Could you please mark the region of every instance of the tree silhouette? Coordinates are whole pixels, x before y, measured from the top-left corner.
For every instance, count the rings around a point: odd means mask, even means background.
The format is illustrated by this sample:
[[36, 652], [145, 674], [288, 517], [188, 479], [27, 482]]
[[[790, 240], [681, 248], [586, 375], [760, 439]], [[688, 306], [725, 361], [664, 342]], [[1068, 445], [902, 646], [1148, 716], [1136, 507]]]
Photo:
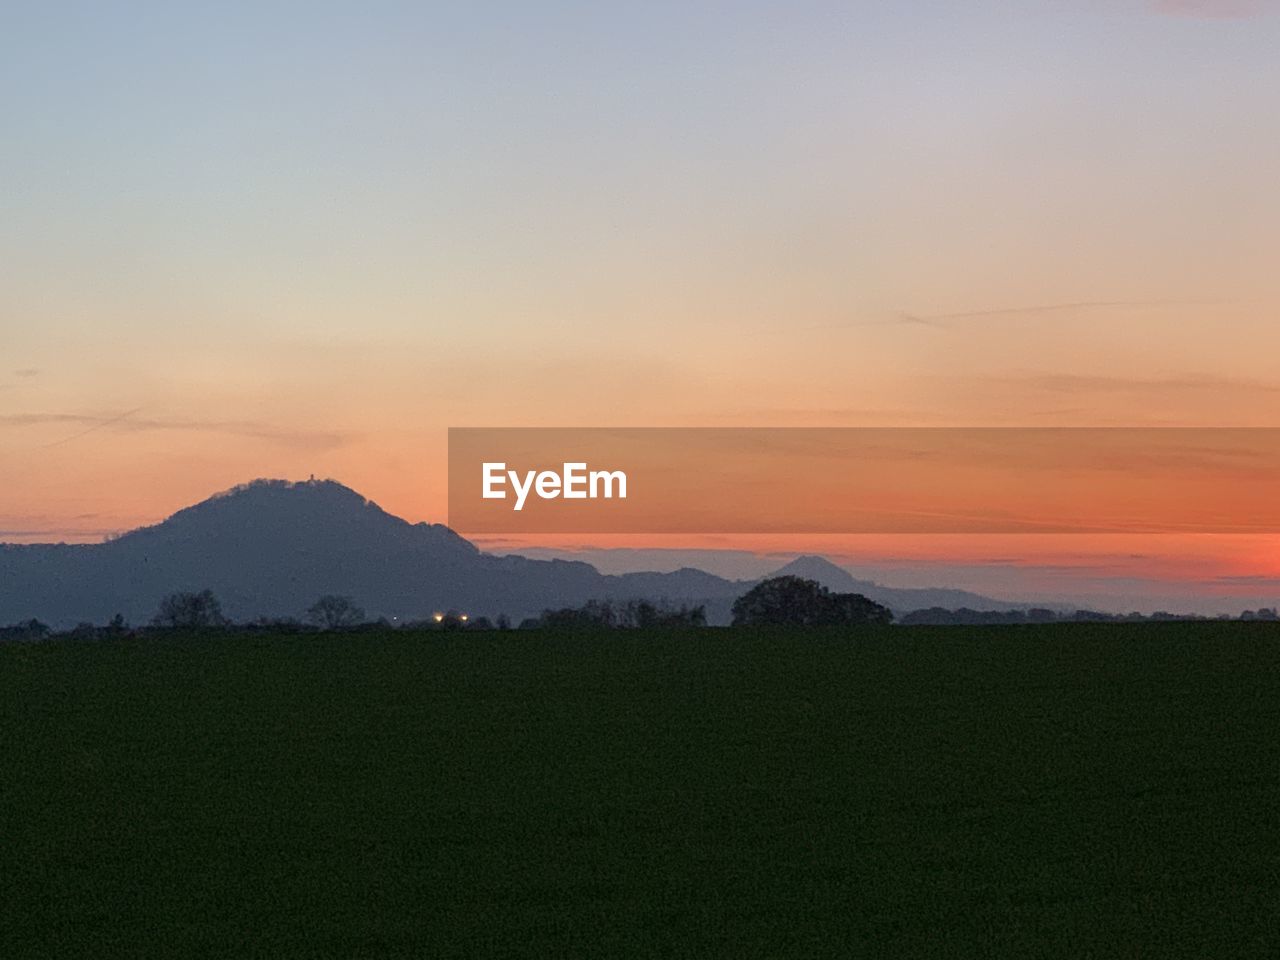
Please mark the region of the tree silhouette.
[[780, 625], [802, 626], [849, 625], [891, 622], [893, 616], [890, 610], [857, 593], [834, 593], [815, 581], [788, 575], [764, 580], [734, 602], [732, 610], [734, 626]]
[[191, 629], [227, 626], [229, 622], [222, 614], [220, 603], [211, 591], [207, 589], [197, 593], [182, 592], [170, 594], [162, 600], [159, 610], [153, 619], [153, 624], [161, 627]]
[[672, 607], [666, 604], [643, 600], [634, 600], [616, 604], [608, 600], [603, 601], [591, 600], [579, 608], [546, 609], [535, 622], [526, 621], [522, 626], [531, 625], [555, 629], [637, 629], [691, 627], [706, 626], [705, 606], [686, 606]]
[[307, 611], [309, 620], [325, 629], [330, 630], [352, 627], [364, 621], [365, 613], [350, 597], [335, 595], [323, 595]]
[[51, 634], [51, 628], [42, 622], [33, 618], [13, 625], [0, 627], [0, 640], [13, 640], [36, 641], [42, 640]]

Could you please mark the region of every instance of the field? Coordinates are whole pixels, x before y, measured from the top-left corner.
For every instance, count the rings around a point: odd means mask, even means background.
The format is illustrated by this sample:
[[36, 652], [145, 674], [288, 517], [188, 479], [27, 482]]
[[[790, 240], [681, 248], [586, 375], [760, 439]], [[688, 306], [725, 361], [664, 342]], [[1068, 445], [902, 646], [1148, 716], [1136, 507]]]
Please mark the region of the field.
[[0, 646], [0, 957], [350, 958], [399, 957], [1093, 957], [1280, 957], [1280, 629], [1263, 623], [894, 629], [858, 633], [701, 631], [577, 636], [536, 633], [131, 639]]

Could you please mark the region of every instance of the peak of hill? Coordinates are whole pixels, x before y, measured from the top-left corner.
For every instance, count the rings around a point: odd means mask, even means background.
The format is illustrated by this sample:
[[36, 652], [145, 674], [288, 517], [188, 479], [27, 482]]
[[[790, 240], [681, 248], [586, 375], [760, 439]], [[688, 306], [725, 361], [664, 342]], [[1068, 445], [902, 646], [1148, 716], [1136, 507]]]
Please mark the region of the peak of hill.
[[838, 592], [856, 592], [863, 587], [874, 587], [875, 583], [856, 579], [846, 570], [823, 557], [814, 555], [801, 555], [774, 572], [771, 576], [794, 576], [815, 581], [831, 590]]
[[835, 592], [858, 593], [893, 610], [898, 614], [933, 607], [956, 609], [963, 607], [979, 611], [1004, 611], [1023, 608], [1027, 605], [997, 600], [967, 591], [947, 588], [899, 588], [883, 586], [873, 581], [856, 578], [845, 569], [821, 556], [804, 555], [796, 558], [774, 572], [771, 576], [791, 575], [815, 581]]
[[477, 548], [442, 524], [413, 524], [392, 515], [351, 488], [333, 480], [288, 481], [261, 478], [214, 495], [201, 502], [181, 510], [157, 525], [141, 528], [121, 536], [117, 542], [131, 544], [149, 544], [168, 541], [226, 542], [230, 545], [249, 541], [270, 547], [272, 539], [313, 544], [341, 542], [350, 550], [376, 539], [379, 547], [425, 537], [443, 546], [477, 553]]

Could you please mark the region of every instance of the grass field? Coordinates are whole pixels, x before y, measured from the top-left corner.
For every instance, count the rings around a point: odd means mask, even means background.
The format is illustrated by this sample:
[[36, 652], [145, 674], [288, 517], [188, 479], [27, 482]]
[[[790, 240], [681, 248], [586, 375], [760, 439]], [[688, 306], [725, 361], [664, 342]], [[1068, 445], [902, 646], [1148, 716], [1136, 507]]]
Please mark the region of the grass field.
[[0, 957], [892, 957], [1280, 957], [1280, 630], [1264, 623], [876, 629], [867, 634], [705, 631], [572, 637], [541, 633], [183, 638], [3, 646], [0, 658]]

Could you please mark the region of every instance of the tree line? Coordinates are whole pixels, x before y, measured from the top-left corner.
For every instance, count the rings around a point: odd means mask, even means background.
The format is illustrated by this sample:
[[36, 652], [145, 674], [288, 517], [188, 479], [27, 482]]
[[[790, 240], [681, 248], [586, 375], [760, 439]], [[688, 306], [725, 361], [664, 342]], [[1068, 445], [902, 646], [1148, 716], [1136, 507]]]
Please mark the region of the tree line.
[[[223, 613], [221, 603], [210, 589], [196, 592], [175, 592], [164, 597], [149, 625], [132, 629], [118, 613], [105, 627], [85, 622], [62, 634], [87, 638], [109, 638], [147, 631], [267, 630], [280, 633], [333, 631], [354, 632], [390, 629], [429, 630], [505, 630], [513, 628], [507, 615], [473, 617], [453, 609], [417, 620], [370, 620], [352, 597], [333, 594], [322, 595], [307, 610], [304, 618], [261, 618], [245, 623], [235, 623]], [[732, 627], [778, 626], [813, 627], [888, 625], [896, 620], [891, 610], [860, 594], [833, 592], [815, 581], [788, 575], [763, 580], [733, 602]], [[517, 630], [606, 630], [695, 628], [707, 626], [705, 605], [675, 605], [647, 600], [591, 600], [581, 606], [547, 609], [539, 616], [522, 619]], [[1280, 621], [1276, 608], [1245, 610], [1238, 618], [1154, 613], [1111, 614], [1088, 610], [1068, 612], [1042, 608], [988, 611], [934, 607], [910, 612], [896, 621], [902, 625], [970, 625], [1219, 620]], [[0, 640], [42, 640], [54, 633], [48, 625], [34, 619], [0, 627]]]

